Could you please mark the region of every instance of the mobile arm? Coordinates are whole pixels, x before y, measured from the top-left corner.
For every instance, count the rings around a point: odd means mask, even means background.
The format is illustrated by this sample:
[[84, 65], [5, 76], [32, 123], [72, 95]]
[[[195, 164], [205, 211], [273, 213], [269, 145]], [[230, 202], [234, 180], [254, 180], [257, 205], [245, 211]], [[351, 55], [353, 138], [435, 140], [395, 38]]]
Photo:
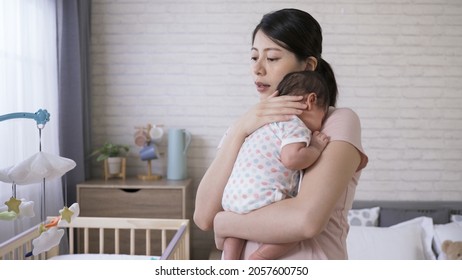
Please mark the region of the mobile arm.
[[20, 112], [3, 115], [0, 115], [0, 121], [3, 121], [11, 119], [20, 118], [24, 118], [33, 119], [36, 121], [37, 125], [41, 125], [44, 126], [50, 119], [50, 114], [45, 110], [39, 109], [36, 113], [32, 113]]

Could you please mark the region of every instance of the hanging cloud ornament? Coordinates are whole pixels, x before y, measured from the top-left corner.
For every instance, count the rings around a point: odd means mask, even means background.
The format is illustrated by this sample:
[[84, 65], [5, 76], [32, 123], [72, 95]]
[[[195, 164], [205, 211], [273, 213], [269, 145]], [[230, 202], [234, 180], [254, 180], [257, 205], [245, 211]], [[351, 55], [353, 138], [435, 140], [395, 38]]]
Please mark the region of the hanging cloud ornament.
[[61, 177], [67, 172], [75, 168], [76, 164], [73, 160], [48, 153], [41, 151], [16, 165], [6, 168], [0, 170], [0, 180], [7, 183], [14, 183], [18, 185], [24, 185], [36, 183], [40, 183], [44, 179], [48, 180]]
[[64, 234], [64, 230], [62, 229], [58, 229], [57, 227], [53, 227], [44, 232], [38, 237], [32, 241], [33, 247], [34, 247], [32, 253], [34, 255], [38, 255], [49, 250], [60, 243], [61, 239], [62, 238]]

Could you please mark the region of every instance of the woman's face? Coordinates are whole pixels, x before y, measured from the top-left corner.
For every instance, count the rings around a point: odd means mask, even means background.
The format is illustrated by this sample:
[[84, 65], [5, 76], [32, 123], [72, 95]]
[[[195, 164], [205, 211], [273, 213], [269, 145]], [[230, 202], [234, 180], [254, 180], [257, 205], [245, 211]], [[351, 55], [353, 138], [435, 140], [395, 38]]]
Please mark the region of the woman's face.
[[285, 75], [292, 72], [299, 71], [308, 70], [307, 63], [299, 60], [296, 58], [295, 54], [283, 48], [274, 42], [260, 30], [257, 31], [251, 51], [251, 57], [252, 61], [251, 70], [256, 87], [261, 99], [267, 98], [270, 95], [275, 92], [278, 85]]

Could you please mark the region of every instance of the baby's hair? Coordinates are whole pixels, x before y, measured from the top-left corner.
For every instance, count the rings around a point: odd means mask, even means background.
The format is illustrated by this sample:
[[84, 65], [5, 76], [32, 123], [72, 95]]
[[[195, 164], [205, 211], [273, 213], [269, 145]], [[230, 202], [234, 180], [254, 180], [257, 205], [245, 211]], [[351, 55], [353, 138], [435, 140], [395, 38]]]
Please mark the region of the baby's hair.
[[303, 96], [307, 95], [312, 92], [316, 93], [316, 105], [321, 107], [327, 110], [329, 106], [330, 102], [330, 96], [328, 93], [328, 88], [322, 76], [318, 73], [314, 71], [302, 71], [298, 72], [294, 72], [287, 74], [279, 84], [277, 88], [279, 95], [296, 95]]

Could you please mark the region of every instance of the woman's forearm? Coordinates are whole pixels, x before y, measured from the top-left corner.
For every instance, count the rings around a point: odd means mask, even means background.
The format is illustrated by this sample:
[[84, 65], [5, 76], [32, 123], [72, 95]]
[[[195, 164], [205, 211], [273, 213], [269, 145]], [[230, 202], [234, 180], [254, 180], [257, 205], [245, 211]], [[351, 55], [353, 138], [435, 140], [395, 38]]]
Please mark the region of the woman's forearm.
[[265, 243], [288, 243], [305, 239], [302, 233], [300, 222], [294, 222], [293, 219], [288, 219], [284, 213], [291, 213], [298, 215], [298, 211], [291, 211], [290, 208], [292, 207], [288, 201], [293, 199], [287, 199], [274, 204], [273, 204], [247, 214], [237, 214], [225, 211], [221, 212], [216, 215], [214, 228], [216, 236], [224, 237], [233, 237]]
[[360, 155], [358, 150], [349, 143], [340, 140], [329, 143], [317, 162], [305, 172], [299, 193], [295, 198], [287, 199], [272, 204], [244, 215], [239, 215], [221, 211], [216, 218], [215, 232], [218, 237], [234, 237], [266, 243], [284, 243], [298, 241], [314, 237], [324, 229], [339, 197], [345, 191], [360, 162]]
[[198, 187], [196, 198], [194, 214], [194, 221], [198, 227], [204, 230], [210, 230], [213, 226], [213, 220], [216, 214], [220, 211], [222, 211], [221, 200], [224, 188], [228, 180], [238, 153], [241, 146], [246, 136], [233, 128], [230, 128], [214, 160], [204, 175]]

